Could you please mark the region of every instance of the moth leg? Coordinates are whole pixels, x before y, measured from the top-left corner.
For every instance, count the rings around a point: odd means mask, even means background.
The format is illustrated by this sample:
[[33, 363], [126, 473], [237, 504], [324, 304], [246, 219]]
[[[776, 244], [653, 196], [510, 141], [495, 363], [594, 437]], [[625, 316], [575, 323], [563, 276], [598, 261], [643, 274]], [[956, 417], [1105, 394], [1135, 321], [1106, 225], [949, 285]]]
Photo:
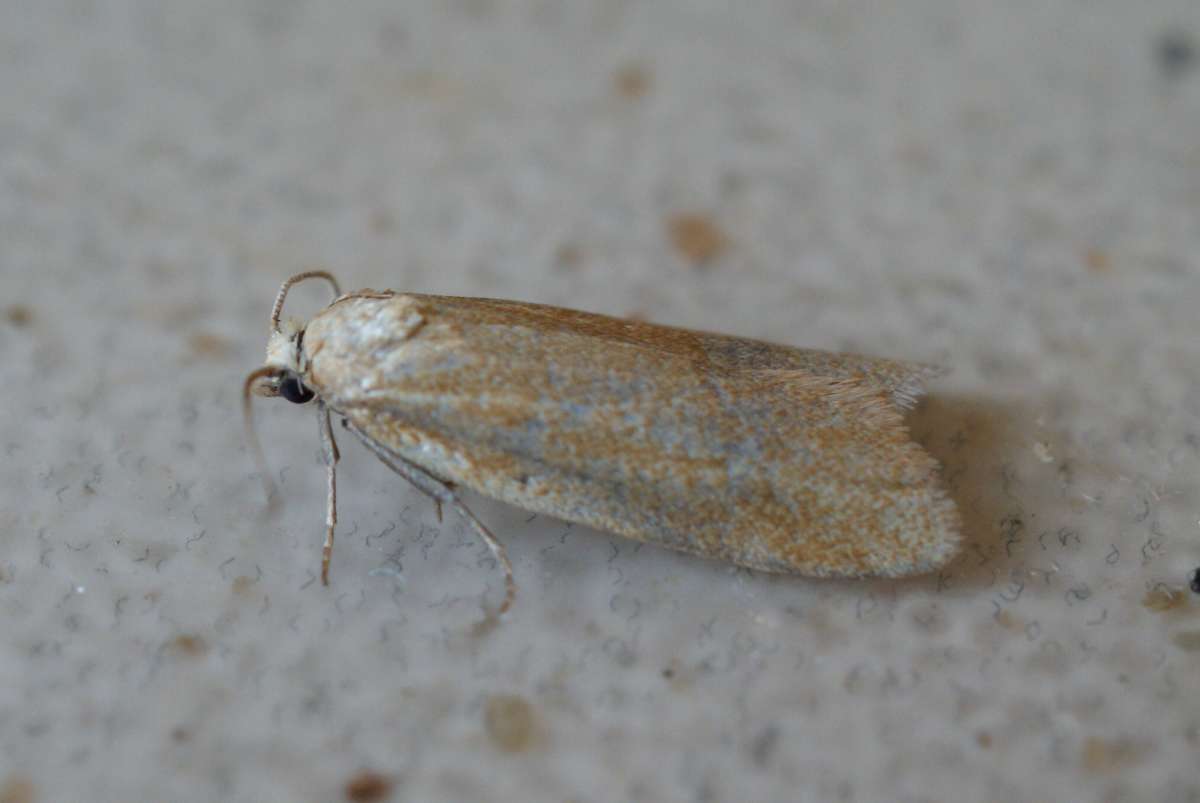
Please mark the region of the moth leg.
[[[435, 507], [436, 517], [439, 524], [441, 524], [443, 520], [443, 508], [441, 499], [435, 497], [433, 500]], [[457, 488], [453, 483], [446, 481], [442, 481], [444, 487], [452, 492]]]
[[459, 499], [456, 492], [448, 489], [447, 493], [451, 498], [456, 511], [471, 524], [477, 534], [484, 542], [505, 573], [505, 597], [497, 611], [497, 615], [503, 615], [510, 607], [515, 597], [516, 587], [512, 566], [504, 546], [476, 516]]
[[432, 499], [440, 512], [442, 503], [452, 506], [468, 523], [488, 548], [505, 573], [506, 595], [496, 614], [501, 615], [510, 608], [515, 598], [516, 586], [512, 566], [503, 545], [460, 499], [453, 484], [435, 477], [427, 471], [374, 442], [356, 428], [351, 427], [351, 431], [388, 467]]
[[338, 448], [333, 435], [328, 409], [323, 402], [318, 402], [318, 424], [323, 456], [327, 468], [328, 488], [327, 502], [326, 537], [323, 547], [321, 577], [322, 585], [329, 586], [329, 569], [337, 520], [336, 501], [336, 465], [340, 458]]

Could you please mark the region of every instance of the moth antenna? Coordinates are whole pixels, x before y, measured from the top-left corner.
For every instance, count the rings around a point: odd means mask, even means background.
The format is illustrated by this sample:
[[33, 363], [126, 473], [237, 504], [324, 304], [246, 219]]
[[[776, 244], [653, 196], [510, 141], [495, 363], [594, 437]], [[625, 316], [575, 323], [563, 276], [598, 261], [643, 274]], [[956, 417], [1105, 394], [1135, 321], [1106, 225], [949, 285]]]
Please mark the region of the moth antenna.
[[289, 289], [296, 284], [305, 280], [313, 278], [320, 278], [329, 282], [333, 289], [335, 299], [341, 296], [339, 284], [331, 273], [321, 270], [316, 270], [299, 273], [291, 277], [284, 282], [278, 294], [273, 307], [271, 317], [271, 331], [279, 331], [279, 322], [284, 302]]
[[252, 453], [262, 481], [267, 503], [269, 510], [273, 509], [276, 501], [275, 493], [266, 459], [254, 427], [251, 400], [254, 382], [263, 377], [272, 376], [277, 373], [277, 369], [265, 366], [253, 371], [246, 377], [243, 388], [243, 415], [246, 439]]

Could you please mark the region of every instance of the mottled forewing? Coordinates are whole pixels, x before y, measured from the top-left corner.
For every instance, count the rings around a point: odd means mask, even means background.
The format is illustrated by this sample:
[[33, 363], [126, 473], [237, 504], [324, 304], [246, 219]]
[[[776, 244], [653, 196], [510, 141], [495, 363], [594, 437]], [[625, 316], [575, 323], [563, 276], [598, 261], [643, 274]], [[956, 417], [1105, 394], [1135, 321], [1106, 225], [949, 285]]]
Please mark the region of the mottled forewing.
[[909, 438], [898, 409], [914, 396], [925, 369], [916, 365], [905, 374], [902, 363], [814, 352], [516, 302], [399, 295], [343, 300], [311, 321], [304, 337], [311, 363], [306, 382], [371, 439], [438, 476], [509, 503], [638, 539], [759, 569], [827, 576], [900, 575], [929, 570], [946, 561], [958, 543], [958, 518], [953, 504], [940, 489], [934, 460]]

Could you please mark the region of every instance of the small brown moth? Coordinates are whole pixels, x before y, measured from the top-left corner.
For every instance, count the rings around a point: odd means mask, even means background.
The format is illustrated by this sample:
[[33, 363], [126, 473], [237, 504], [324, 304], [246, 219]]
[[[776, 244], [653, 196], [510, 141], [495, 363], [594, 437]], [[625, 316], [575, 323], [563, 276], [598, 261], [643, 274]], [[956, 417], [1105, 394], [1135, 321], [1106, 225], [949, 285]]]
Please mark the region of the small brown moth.
[[[327, 529], [321, 577], [326, 585], [336, 520], [336, 446], [329, 417], [336, 415], [381, 461], [437, 503], [453, 506], [487, 545], [506, 573], [506, 594], [500, 613], [509, 607], [516, 591], [512, 570], [503, 546], [460, 500], [459, 485], [519, 507], [654, 544], [763, 571], [824, 577], [903, 576], [935, 570], [955, 555], [960, 539], [960, 515], [940, 483], [937, 462], [910, 438], [902, 418], [937, 371], [919, 364], [789, 347], [530, 303], [365, 290], [342, 294], [330, 273], [312, 270], [285, 281], [272, 309], [266, 364], [244, 380], [246, 429], [265, 482], [270, 482], [249, 418], [251, 393], [316, 404], [328, 475]], [[289, 287], [314, 277], [332, 284], [336, 299], [305, 324], [279, 319]]]

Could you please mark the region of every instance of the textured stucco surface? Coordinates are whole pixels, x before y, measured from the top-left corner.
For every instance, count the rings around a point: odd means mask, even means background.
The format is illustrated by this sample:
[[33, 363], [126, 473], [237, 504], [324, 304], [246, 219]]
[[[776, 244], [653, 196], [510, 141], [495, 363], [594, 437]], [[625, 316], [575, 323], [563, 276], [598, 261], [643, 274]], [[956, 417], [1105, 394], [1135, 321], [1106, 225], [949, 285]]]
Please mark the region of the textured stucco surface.
[[[0, 801], [319, 801], [340, 800], [363, 769], [388, 776], [391, 800], [784, 801], [1200, 800], [1200, 600], [1184, 586], [1200, 555], [1200, 12], [1194, 2], [750, 2], [458, 2], [332, 4], [224, 1], [0, 4], [0, 449]], [[431, 506], [349, 439], [342, 439], [341, 528], [331, 589], [317, 584], [324, 484], [312, 411], [264, 403], [258, 417], [284, 509], [268, 519], [240, 433], [239, 381], [261, 361], [270, 304], [283, 277], [314, 264], [334, 269], [346, 285], [520, 298], [806, 345], [941, 362], [953, 369], [912, 418], [914, 433], [941, 459], [967, 524], [968, 550], [941, 576], [903, 582], [808, 582], [733, 570], [471, 498], [472, 509], [508, 542], [521, 593], [503, 625], [477, 633], [480, 594], [497, 599], [500, 577], [459, 519], [438, 524]], [[293, 312], [316, 309], [325, 289], [298, 288]]]

